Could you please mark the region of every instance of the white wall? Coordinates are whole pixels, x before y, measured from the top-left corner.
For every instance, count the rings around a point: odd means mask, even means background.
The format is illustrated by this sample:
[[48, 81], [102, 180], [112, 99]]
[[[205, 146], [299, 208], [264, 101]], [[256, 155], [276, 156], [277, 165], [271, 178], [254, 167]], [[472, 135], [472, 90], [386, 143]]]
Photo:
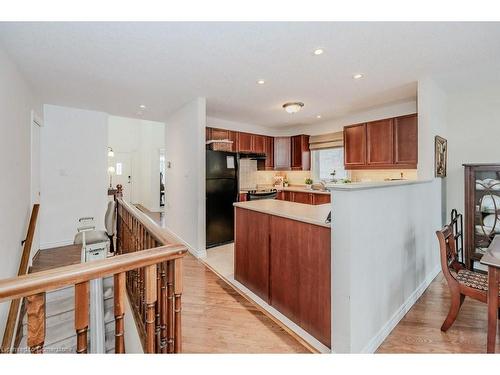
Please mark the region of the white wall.
[[440, 219], [441, 181], [437, 179], [429, 181], [400, 186], [392, 186], [358, 190], [333, 190], [332, 196], [332, 345], [335, 352], [346, 353], [374, 352], [380, 344], [423, 292], [440, 270], [438, 244], [434, 232], [441, 227]]
[[76, 231], [78, 218], [85, 216], [95, 216], [97, 228], [104, 228], [104, 217], [107, 201], [107, 125], [108, 115], [104, 113], [50, 105], [44, 105], [44, 126], [41, 138], [41, 197], [40, 220], [40, 241], [42, 249], [72, 243]]
[[167, 228], [183, 241], [185, 242], [191, 252], [197, 256], [206, 256], [205, 241], [205, 138], [206, 116], [206, 98], [197, 98], [179, 109], [165, 121], [166, 127], [165, 137], [166, 153], [166, 208], [165, 206]]
[[132, 202], [141, 204], [149, 210], [155, 212], [160, 211], [159, 198], [160, 191], [159, 178], [160, 169], [159, 162], [159, 150], [165, 147], [165, 123], [136, 119], [113, 116], [109, 116], [108, 137], [108, 145], [113, 148], [114, 152], [123, 152], [130, 153], [135, 159], [132, 167], [133, 171], [132, 181], [134, 193], [132, 197]]
[[[31, 210], [30, 181], [30, 142], [31, 110], [35, 110], [41, 116], [42, 110], [33, 91], [11, 60], [0, 47], [0, 169], [2, 173], [0, 180], [0, 258], [0, 279], [17, 276], [22, 249], [21, 242], [25, 237]], [[3, 335], [8, 309], [8, 303], [1, 303], [0, 308], [0, 335]]]
[[500, 163], [500, 94], [498, 90], [498, 85], [491, 84], [452, 92], [448, 96], [448, 121], [449, 127], [448, 138], [448, 166], [447, 189], [447, 212], [456, 207], [462, 214], [464, 210], [464, 172], [463, 163]]

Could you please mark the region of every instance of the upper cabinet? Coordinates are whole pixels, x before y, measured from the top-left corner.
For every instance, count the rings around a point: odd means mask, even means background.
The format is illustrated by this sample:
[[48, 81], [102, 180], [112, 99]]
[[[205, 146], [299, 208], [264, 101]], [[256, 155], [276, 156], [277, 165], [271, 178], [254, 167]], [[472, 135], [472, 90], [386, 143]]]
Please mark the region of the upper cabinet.
[[344, 163], [347, 170], [353, 167], [364, 166], [366, 165], [366, 124], [358, 124], [344, 127]]
[[393, 164], [393, 119], [386, 119], [383, 120], [366, 123], [367, 154], [367, 164], [373, 166]]
[[394, 158], [395, 164], [403, 166], [408, 165], [416, 167], [418, 160], [418, 140], [417, 117], [415, 113], [414, 115], [404, 116], [396, 118], [394, 122]]
[[274, 137], [274, 170], [291, 170], [291, 137]]
[[254, 134], [239, 132], [237, 146], [237, 152], [249, 152], [249, 153], [253, 152]]
[[265, 140], [265, 149], [264, 153], [266, 154], [266, 158], [264, 166], [265, 171], [266, 170], [274, 170], [274, 138], [266, 135]]
[[416, 169], [418, 160], [418, 143], [417, 114], [374, 121], [362, 124], [353, 125], [344, 127], [344, 162], [346, 169], [388, 169], [395, 168]]
[[206, 130], [206, 140], [229, 140], [233, 141], [232, 146], [231, 144], [231, 149], [232, 153], [237, 151], [238, 137], [238, 132], [228, 130], [224, 129], [213, 128], [207, 127]]
[[274, 137], [262, 135], [208, 127], [206, 129], [206, 140], [229, 140], [233, 141], [231, 152], [265, 154], [266, 160], [258, 160], [258, 170], [310, 170], [311, 160], [309, 146], [309, 135], [301, 135], [290, 137]]
[[310, 170], [310, 159], [309, 140], [309, 136], [305, 135], [300, 135], [291, 137], [291, 170]]

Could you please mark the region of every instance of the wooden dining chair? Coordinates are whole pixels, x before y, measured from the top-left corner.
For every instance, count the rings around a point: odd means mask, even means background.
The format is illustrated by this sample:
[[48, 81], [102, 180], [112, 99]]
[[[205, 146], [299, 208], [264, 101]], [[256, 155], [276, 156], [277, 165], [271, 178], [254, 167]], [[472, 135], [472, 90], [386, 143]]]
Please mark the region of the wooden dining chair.
[[473, 271], [466, 269], [464, 265], [458, 261], [455, 240], [453, 230], [451, 225], [447, 225], [441, 230], [436, 232], [440, 246], [440, 259], [443, 274], [448, 284], [451, 296], [451, 305], [447, 316], [441, 327], [441, 331], [447, 331], [455, 321], [466, 296], [484, 303], [487, 303], [488, 279], [487, 274]]

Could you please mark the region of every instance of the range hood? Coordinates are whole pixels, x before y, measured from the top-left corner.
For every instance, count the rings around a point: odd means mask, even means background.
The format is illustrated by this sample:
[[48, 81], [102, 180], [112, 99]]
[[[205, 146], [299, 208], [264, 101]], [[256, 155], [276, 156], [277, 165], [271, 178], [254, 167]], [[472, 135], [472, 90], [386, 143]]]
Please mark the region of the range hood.
[[242, 159], [261, 160], [266, 160], [266, 155], [262, 153], [261, 154], [257, 153], [241, 153], [240, 151], [239, 156]]

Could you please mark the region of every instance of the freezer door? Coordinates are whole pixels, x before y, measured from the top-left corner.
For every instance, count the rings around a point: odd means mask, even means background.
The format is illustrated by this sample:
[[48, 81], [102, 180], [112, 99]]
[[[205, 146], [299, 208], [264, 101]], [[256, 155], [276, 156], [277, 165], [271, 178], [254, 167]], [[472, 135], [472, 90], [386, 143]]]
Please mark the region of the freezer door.
[[217, 178], [226, 178], [237, 179], [237, 159], [235, 153], [216, 151], [206, 150], [206, 179]]

